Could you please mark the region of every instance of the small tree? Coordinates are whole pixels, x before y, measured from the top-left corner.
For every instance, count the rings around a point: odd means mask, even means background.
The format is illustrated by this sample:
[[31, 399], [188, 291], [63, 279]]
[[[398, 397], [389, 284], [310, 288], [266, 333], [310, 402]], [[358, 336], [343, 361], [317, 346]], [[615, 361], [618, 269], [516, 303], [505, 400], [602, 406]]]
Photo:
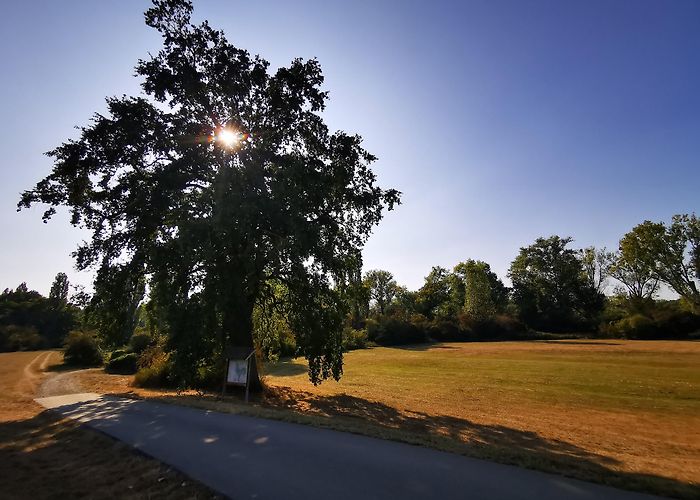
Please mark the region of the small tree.
[[655, 269], [657, 277], [669, 286], [690, 305], [695, 312], [700, 314], [700, 292], [698, 282], [700, 278], [700, 219], [693, 215], [674, 215], [671, 225], [666, 228], [659, 242], [651, 247], [655, 252], [653, 256], [656, 263]]

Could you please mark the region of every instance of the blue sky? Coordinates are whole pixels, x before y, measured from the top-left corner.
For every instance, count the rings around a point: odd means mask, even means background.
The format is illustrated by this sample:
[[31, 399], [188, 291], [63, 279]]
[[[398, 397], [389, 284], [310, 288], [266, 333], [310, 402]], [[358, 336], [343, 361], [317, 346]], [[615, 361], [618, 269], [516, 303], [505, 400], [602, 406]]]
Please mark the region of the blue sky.
[[[518, 249], [542, 235], [574, 236], [576, 246], [616, 246], [619, 237], [643, 219], [668, 220], [673, 214], [697, 211], [700, 164], [700, 2], [692, 0], [537, 1], [533, 0], [441, 2], [381, 1], [200, 1], [195, 1], [195, 16], [225, 30], [231, 42], [268, 59], [275, 68], [297, 57], [317, 57], [322, 65], [331, 99], [325, 116], [330, 126], [363, 135], [367, 149], [379, 157], [375, 167], [382, 185], [403, 190], [403, 205], [385, 218], [365, 247], [365, 267], [391, 270], [400, 283], [416, 289], [433, 264], [448, 267], [468, 258], [484, 259], [503, 278]], [[46, 1], [5, 4], [0, 22], [2, 133], [0, 137], [0, 289], [24, 282], [46, 294], [55, 273], [66, 270], [71, 281], [88, 284], [91, 276], [74, 272], [69, 254], [84, 234], [70, 227], [64, 214], [44, 226], [40, 209], [15, 213], [19, 193], [50, 172], [51, 162], [41, 154], [77, 134], [73, 126], [85, 124], [94, 111], [104, 111], [104, 96], [139, 93], [138, 80], [132, 76], [135, 60], [159, 49], [159, 38], [142, 23], [147, 1]]]

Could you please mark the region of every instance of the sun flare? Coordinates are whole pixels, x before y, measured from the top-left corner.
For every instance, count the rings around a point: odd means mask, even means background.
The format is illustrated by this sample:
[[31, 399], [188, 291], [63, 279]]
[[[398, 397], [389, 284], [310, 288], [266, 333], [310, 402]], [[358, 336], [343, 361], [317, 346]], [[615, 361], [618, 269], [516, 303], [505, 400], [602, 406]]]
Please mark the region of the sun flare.
[[240, 141], [240, 134], [232, 130], [223, 128], [216, 135], [216, 140], [222, 144], [223, 146], [231, 148], [236, 146]]

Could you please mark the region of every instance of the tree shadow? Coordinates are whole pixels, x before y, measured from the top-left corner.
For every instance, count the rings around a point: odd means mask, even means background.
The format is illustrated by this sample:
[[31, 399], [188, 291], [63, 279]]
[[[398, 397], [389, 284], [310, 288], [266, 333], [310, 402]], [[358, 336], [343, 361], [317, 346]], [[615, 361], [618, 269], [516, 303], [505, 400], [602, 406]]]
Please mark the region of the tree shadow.
[[626, 489], [653, 493], [681, 498], [697, 498], [700, 493], [700, 485], [680, 481], [651, 474], [632, 473], [619, 470], [621, 463], [615, 458], [595, 453], [574, 444], [559, 440], [546, 438], [535, 432], [516, 429], [500, 425], [487, 425], [456, 417], [398, 410], [385, 404], [344, 394], [328, 396], [320, 396], [287, 388], [270, 388], [259, 400], [262, 405], [274, 408], [284, 408], [300, 415], [312, 416], [317, 419], [329, 421], [327, 427], [373, 436], [433, 447], [445, 451], [543, 471]]
[[294, 376], [308, 373], [307, 366], [295, 363], [291, 359], [287, 360], [281, 360], [273, 364], [274, 367], [269, 371], [276, 376], [284, 377], [289, 376]]
[[603, 346], [616, 346], [623, 345], [619, 342], [605, 341], [589, 340], [570, 340], [565, 339], [561, 340], [536, 340], [533, 342], [542, 343], [546, 343], [560, 345], [587, 345], [594, 346], [598, 345]]
[[418, 351], [441, 350], [446, 350], [459, 349], [459, 347], [452, 346], [437, 342], [425, 342], [427, 343], [415, 344], [403, 345], [385, 346], [389, 348], [411, 351]]
[[91, 368], [89, 367], [85, 367], [72, 365], [68, 365], [64, 363], [56, 363], [58, 364], [53, 364], [49, 366], [44, 370], [47, 372], [63, 372], [76, 371]]
[[145, 456], [129, 446], [98, 432], [85, 428], [75, 421], [61, 418], [53, 412], [46, 410], [29, 418], [0, 422], [0, 474], [2, 485], [0, 497], [7, 498], [219, 498], [214, 493], [171, 468]]

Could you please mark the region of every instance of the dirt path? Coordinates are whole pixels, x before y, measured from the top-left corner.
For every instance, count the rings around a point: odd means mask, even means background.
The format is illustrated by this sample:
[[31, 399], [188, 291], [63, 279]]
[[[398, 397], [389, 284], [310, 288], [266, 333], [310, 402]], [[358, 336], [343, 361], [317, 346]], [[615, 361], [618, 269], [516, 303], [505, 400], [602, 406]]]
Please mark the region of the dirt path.
[[17, 381], [15, 385], [15, 393], [23, 398], [32, 399], [36, 395], [37, 388], [41, 381], [48, 366], [52, 363], [56, 363], [60, 362], [60, 353], [54, 351], [38, 352], [31, 362], [26, 365], [21, 372], [21, 376]]
[[76, 375], [83, 370], [74, 370], [72, 371], [58, 373], [48, 374], [39, 387], [36, 393], [36, 397], [45, 397], [71, 394], [84, 392]]

